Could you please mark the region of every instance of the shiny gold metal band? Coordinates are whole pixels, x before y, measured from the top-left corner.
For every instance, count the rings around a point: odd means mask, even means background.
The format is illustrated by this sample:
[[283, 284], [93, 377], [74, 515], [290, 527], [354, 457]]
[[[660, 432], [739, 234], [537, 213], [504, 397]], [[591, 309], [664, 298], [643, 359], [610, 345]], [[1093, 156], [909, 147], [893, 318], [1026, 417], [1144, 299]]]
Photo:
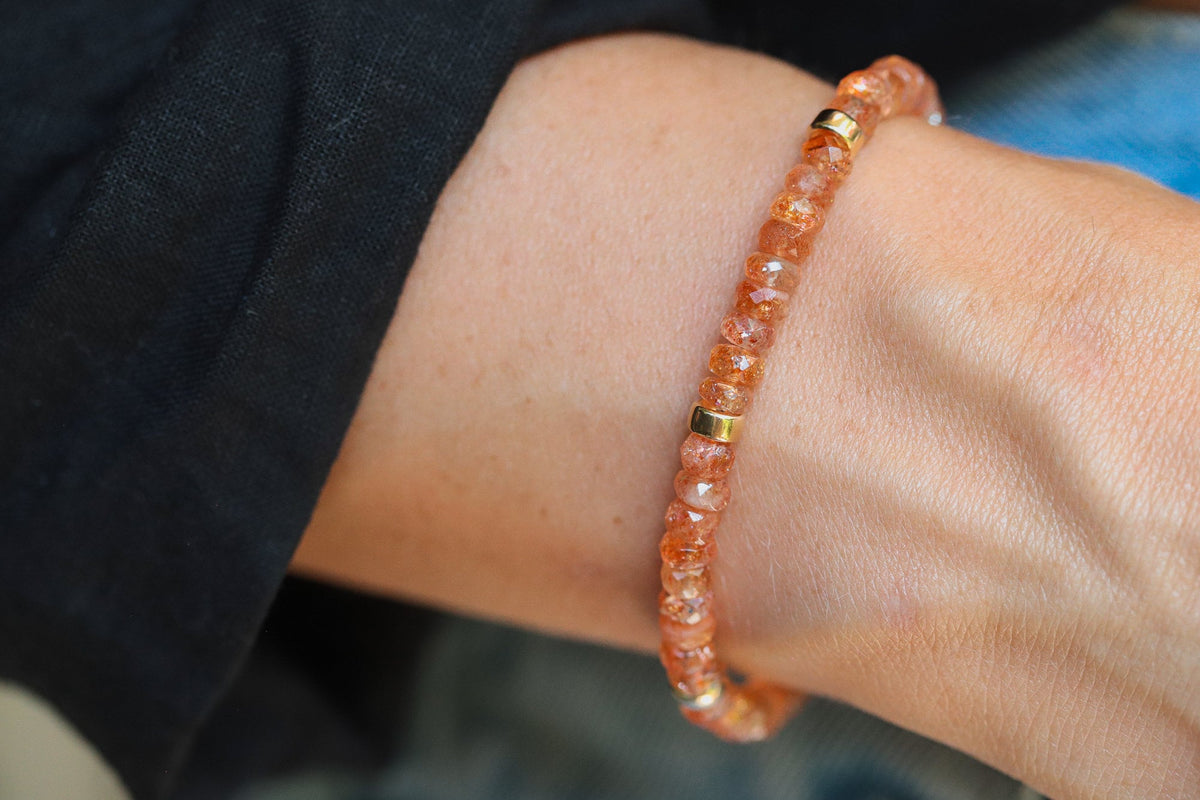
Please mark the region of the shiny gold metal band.
[[740, 438], [743, 426], [743, 417], [724, 414], [705, 408], [698, 404], [693, 406], [690, 418], [689, 425], [691, 431], [707, 438], [723, 442], [735, 442]]
[[828, 130], [836, 134], [846, 141], [853, 157], [864, 143], [866, 138], [862, 128], [852, 117], [837, 109], [825, 109], [818, 114], [811, 125], [812, 128]]

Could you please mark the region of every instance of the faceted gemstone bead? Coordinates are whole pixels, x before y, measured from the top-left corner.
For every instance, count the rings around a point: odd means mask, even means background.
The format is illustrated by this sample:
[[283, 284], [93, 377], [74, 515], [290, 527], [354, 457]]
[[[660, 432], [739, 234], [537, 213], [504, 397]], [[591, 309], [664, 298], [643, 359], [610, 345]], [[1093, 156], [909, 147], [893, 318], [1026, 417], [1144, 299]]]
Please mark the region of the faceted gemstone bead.
[[821, 206], [826, 207], [833, 201], [833, 183], [829, 175], [822, 170], [809, 163], [801, 163], [793, 168], [787, 175], [785, 179], [785, 185], [788, 190], [805, 195]]
[[798, 286], [800, 279], [800, 269], [798, 265], [784, 258], [766, 253], [760, 253], [756, 252], [747, 258], [745, 269], [746, 278], [755, 285], [769, 287], [784, 292], [791, 292]]
[[805, 161], [828, 173], [835, 185], [840, 184], [851, 171], [851, 157], [849, 146], [839, 135], [824, 129], [813, 129], [802, 148]]
[[749, 405], [751, 399], [745, 390], [735, 385], [709, 377], [704, 379], [700, 385], [699, 390], [702, 405], [711, 410], [732, 415], [739, 415], [744, 414]]
[[735, 385], [753, 388], [761, 379], [763, 372], [763, 360], [744, 349], [733, 345], [721, 344], [715, 346], [710, 353], [709, 368], [714, 375], [722, 380]]
[[930, 81], [922, 68], [900, 56], [892, 55], [878, 59], [869, 67], [869, 71], [876, 73], [888, 81], [892, 91], [893, 103], [892, 115], [914, 114], [918, 109], [920, 101], [925, 92], [925, 85]]
[[663, 590], [660, 594], [660, 614], [667, 616], [683, 624], [690, 625], [698, 624], [704, 616], [712, 616], [713, 596], [711, 592], [691, 598], [684, 598], [673, 595]]
[[681, 709], [685, 717], [727, 741], [738, 742], [754, 742], [768, 738], [784, 724], [802, 700], [800, 696], [783, 688], [762, 682], [752, 682], [744, 686], [735, 686], [726, 680], [721, 698], [712, 708], [700, 710]]
[[670, 683], [677, 693], [690, 697], [695, 697], [703, 694], [721, 680], [721, 666], [712, 647], [707, 645], [695, 649], [685, 650], [664, 646], [660, 649], [660, 660], [667, 673]]
[[728, 474], [734, 463], [734, 449], [731, 444], [717, 441], [692, 433], [685, 440], [680, 448], [681, 462], [684, 471], [695, 477], [712, 480], [722, 479]]
[[673, 595], [686, 599], [698, 597], [711, 591], [711, 578], [709, 570], [705, 567], [690, 569], [680, 569], [669, 564], [663, 564], [660, 571], [661, 582], [664, 590]]
[[876, 70], [859, 70], [849, 74], [840, 81], [836, 90], [836, 95], [855, 97], [875, 107], [883, 119], [893, 114], [894, 95], [892, 84]]
[[769, 212], [771, 217], [814, 233], [823, 226], [825, 215], [824, 209], [809, 197], [800, 193], [786, 191], [779, 194], [772, 203]]
[[669, 505], [666, 517], [667, 528], [660, 542], [660, 553], [665, 564], [679, 570], [692, 570], [704, 567], [711, 563], [716, 554], [716, 542], [715, 535], [719, 514], [690, 508], [677, 498]]
[[783, 319], [786, 315], [788, 295], [772, 287], [757, 286], [746, 279], [738, 285], [736, 296], [736, 306], [737, 310], [763, 322], [777, 321]]
[[782, 257], [798, 264], [806, 259], [811, 249], [814, 230], [801, 227], [771, 217], [759, 230], [758, 249], [765, 253]]
[[828, 107], [839, 110], [851, 117], [861, 128], [865, 136], [869, 139], [874, 132], [880, 119], [880, 113], [877, 107], [855, 96], [838, 94]]
[[722, 334], [729, 343], [745, 348], [756, 354], [761, 354], [772, 346], [774, 340], [775, 332], [773, 328], [766, 323], [747, 314], [735, 312], [728, 315], [723, 319], [721, 328]]
[[726, 481], [700, 478], [691, 475], [682, 470], [677, 473], [674, 484], [677, 497], [689, 506], [699, 510], [720, 512], [728, 505], [731, 495], [730, 489]]
[[694, 650], [711, 644], [716, 630], [716, 616], [710, 613], [701, 614], [694, 622], [682, 622], [675, 616], [665, 611], [660, 604], [659, 625], [664, 641], [664, 645], [679, 650]]

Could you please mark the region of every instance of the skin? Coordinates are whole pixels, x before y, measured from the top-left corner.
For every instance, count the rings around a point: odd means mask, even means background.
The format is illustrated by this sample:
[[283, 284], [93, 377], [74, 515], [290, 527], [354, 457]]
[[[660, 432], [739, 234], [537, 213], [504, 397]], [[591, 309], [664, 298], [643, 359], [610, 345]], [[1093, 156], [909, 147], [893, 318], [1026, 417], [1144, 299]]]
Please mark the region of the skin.
[[[886, 122], [858, 158], [818, 241], [768, 364], [731, 481], [735, 500], [723, 516], [717, 578], [720, 650], [740, 669], [847, 702], [966, 751], [1058, 798], [1200, 796], [1200, 210], [1199, 205], [1116, 169], [1037, 159], [909, 119]], [[353, 423], [293, 565], [302, 574], [473, 615], [647, 652], [656, 650], [657, 541], [694, 389], [765, 210], [797, 155], [801, 135], [832, 89], [787, 65], [759, 56], [663, 36], [623, 35], [577, 43], [525, 61], [511, 76], [479, 138], [442, 194]]]

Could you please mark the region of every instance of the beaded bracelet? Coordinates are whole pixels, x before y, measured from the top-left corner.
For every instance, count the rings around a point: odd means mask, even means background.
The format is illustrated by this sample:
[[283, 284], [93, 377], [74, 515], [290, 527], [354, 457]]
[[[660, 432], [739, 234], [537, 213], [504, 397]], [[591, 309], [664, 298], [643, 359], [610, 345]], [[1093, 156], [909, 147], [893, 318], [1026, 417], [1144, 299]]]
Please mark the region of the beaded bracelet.
[[734, 463], [734, 443], [739, 437], [751, 394], [762, 378], [765, 353], [771, 346], [815, 234], [821, 228], [835, 191], [850, 171], [853, 158], [883, 118], [914, 114], [937, 126], [944, 116], [935, 84], [921, 68], [900, 56], [889, 56], [845, 77], [838, 85], [834, 102], [816, 116], [802, 149], [802, 161], [786, 175], [785, 188], [770, 206], [770, 218], [759, 231], [758, 249], [745, 262], [745, 278], [737, 288], [735, 309], [724, 318], [720, 329], [726, 342], [713, 347], [708, 364], [711, 375], [703, 380], [689, 419], [690, 433], [680, 449], [682, 468], [673, 481], [676, 495], [665, 515], [666, 531], [660, 543], [662, 562], [659, 619], [662, 638], [660, 657], [685, 718], [729, 741], [757, 741], [771, 736], [802, 703], [802, 694], [762, 681], [733, 682], [713, 648], [716, 621], [710, 573], [716, 550], [715, 534], [720, 515], [731, 499], [726, 477]]

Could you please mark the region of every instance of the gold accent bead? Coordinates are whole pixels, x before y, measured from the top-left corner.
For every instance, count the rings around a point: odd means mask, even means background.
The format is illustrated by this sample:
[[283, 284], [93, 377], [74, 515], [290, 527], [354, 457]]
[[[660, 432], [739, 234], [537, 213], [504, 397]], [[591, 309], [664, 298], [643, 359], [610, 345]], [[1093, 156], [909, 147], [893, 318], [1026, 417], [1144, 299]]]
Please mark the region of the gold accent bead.
[[725, 414], [708, 409], [696, 403], [693, 407], [690, 417], [689, 426], [691, 431], [707, 438], [722, 442], [735, 442], [741, 437], [744, 417]]
[[724, 682], [718, 678], [712, 681], [708, 688], [696, 696], [682, 693], [677, 690], [673, 690], [674, 697], [682, 707], [691, 710], [706, 710], [714, 707], [720, 699], [724, 690]]
[[818, 114], [811, 125], [812, 129], [823, 129], [833, 132], [847, 142], [852, 155], [856, 154], [867, 139], [862, 128], [854, 119], [844, 112], [836, 109], [825, 109]]

